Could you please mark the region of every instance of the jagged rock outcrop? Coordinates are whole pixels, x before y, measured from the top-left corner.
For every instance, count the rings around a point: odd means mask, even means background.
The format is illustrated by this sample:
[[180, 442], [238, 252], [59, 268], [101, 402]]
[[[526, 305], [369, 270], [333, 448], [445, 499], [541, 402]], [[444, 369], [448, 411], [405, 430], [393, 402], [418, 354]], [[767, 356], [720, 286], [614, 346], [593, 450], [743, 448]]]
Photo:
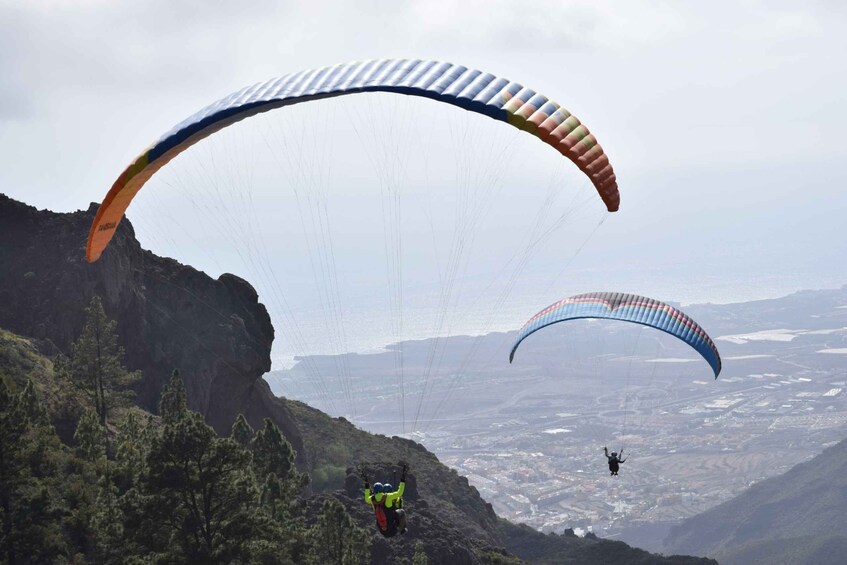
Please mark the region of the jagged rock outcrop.
[[239, 411], [256, 427], [265, 416], [273, 419], [300, 453], [303, 443], [285, 405], [272, 394], [262, 375], [270, 369], [270, 349], [275, 333], [268, 314], [250, 283], [226, 273], [216, 280], [195, 269], [142, 249], [128, 220], [122, 221], [112, 242], [98, 263], [90, 264], [85, 261], [85, 242], [97, 205], [86, 211], [65, 214], [41, 211], [0, 194], [0, 327], [53, 345], [65, 353], [84, 325], [85, 308], [94, 294], [102, 298], [107, 315], [117, 320], [120, 339], [126, 352], [125, 365], [132, 370], [141, 370], [144, 377], [138, 388], [138, 404], [156, 413], [160, 389], [174, 368], [179, 368], [184, 379], [191, 408], [200, 412], [219, 433], [227, 433]]

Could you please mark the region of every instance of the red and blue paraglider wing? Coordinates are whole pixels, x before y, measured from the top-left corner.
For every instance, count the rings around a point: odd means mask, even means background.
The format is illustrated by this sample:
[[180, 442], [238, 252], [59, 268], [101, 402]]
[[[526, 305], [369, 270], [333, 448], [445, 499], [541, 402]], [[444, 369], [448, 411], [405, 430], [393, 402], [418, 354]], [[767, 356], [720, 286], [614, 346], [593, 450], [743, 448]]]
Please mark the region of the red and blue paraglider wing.
[[698, 352], [710, 364], [716, 379], [721, 370], [721, 358], [713, 341], [697, 322], [677, 308], [657, 300], [632, 294], [609, 292], [595, 292], [570, 297], [553, 304], [533, 316], [520, 330], [510, 353], [510, 363], [522, 341], [535, 332], [547, 326], [561, 322], [578, 319], [592, 318], [620, 320], [652, 327], [672, 335], [686, 343]]

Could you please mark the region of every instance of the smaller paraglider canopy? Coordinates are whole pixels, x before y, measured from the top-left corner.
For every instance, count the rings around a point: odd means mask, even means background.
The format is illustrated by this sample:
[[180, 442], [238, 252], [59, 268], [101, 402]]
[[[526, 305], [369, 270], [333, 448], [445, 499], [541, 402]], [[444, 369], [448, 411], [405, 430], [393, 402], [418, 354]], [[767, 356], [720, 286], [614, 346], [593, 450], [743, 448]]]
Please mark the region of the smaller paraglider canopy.
[[519, 332], [510, 353], [510, 364], [521, 342], [536, 331], [553, 324], [570, 320], [592, 318], [612, 319], [631, 322], [655, 328], [672, 335], [688, 344], [694, 349], [708, 362], [717, 378], [721, 370], [721, 358], [713, 341], [697, 322], [677, 308], [654, 299], [632, 294], [612, 292], [593, 292], [570, 297], [557, 302], [540, 311], [527, 322]]

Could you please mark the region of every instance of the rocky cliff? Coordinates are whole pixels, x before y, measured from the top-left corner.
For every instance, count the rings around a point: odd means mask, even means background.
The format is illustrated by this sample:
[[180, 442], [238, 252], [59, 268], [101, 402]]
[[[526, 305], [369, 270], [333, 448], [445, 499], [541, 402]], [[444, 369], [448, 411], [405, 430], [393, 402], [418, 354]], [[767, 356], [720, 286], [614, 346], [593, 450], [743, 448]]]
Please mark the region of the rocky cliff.
[[174, 368], [179, 368], [185, 382], [191, 408], [203, 414], [208, 422], [220, 433], [227, 433], [237, 414], [243, 412], [254, 427], [269, 416], [283, 431], [300, 453], [303, 442], [286, 406], [272, 395], [262, 375], [270, 369], [270, 348], [275, 334], [268, 314], [250, 283], [227, 273], [215, 280], [193, 268], [141, 249], [129, 221], [122, 221], [112, 243], [96, 264], [85, 262], [85, 242], [96, 208], [69, 214], [40, 211], [0, 194], [0, 326], [66, 352], [83, 327], [86, 306], [94, 294], [102, 298], [108, 317], [117, 320], [127, 368], [143, 371], [143, 378], [137, 390], [137, 404], [156, 413], [160, 389]]

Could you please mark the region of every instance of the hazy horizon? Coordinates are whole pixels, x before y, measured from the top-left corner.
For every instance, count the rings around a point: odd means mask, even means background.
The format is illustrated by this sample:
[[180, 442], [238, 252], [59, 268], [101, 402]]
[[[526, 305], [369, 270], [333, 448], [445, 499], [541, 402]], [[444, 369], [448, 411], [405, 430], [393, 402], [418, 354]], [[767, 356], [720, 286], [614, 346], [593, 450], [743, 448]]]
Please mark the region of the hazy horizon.
[[[663, 300], [683, 306], [715, 304], [716, 305], [738, 304], [762, 300], [782, 298], [798, 292], [837, 289], [847, 285], [847, 280], [840, 282], [833, 280], [831, 285], [816, 287], [804, 286], [798, 281], [795, 286], [789, 279], [764, 288], [760, 285], [754, 290], [745, 290], [735, 294], [723, 295], [726, 299], [701, 300], [695, 299], [689, 301], [672, 299], [665, 294]], [[366, 338], [355, 345], [359, 349], [352, 349], [346, 353], [365, 354], [383, 353], [399, 343], [391, 336], [385, 334]], [[313, 355], [331, 355], [345, 353], [333, 351], [316, 352], [293, 356], [288, 354], [272, 353], [273, 371], [290, 368], [297, 358]], [[460, 332], [450, 335], [455, 336], [468, 335], [472, 336], [483, 335], [490, 333], [513, 332], [518, 330], [525, 320], [522, 318], [517, 325], [505, 321], [487, 329], [484, 333]], [[410, 335], [399, 341], [406, 342], [424, 340], [449, 336], [444, 334], [440, 336], [430, 335], [424, 331]], [[530, 311], [519, 310], [514, 314], [528, 318], [541, 308]], [[593, 288], [585, 288], [585, 291], [598, 290]], [[283, 336], [277, 335], [275, 343]], [[580, 289], [572, 294], [584, 291]]]

